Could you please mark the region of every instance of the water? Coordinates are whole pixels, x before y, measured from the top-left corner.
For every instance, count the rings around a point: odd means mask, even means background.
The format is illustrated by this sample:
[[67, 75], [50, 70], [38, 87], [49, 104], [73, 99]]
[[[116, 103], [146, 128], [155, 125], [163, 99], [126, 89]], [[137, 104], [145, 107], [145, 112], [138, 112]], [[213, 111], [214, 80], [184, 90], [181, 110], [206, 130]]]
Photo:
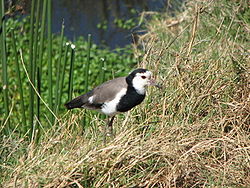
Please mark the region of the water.
[[[158, 11], [162, 10], [166, 2], [162, 0], [153, 1], [155, 0], [76, 0], [72, 1], [66, 0], [53, 0], [53, 32], [56, 33], [60, 32], [62, 20], [64, 20], [65, 26], [65, 34], [71, 41], [78, 37], [82, 36], [86, 38], [88, 34], [91, 34], [93, 38], [93, 42], [99, 45], [104, 45], [108, 46], [112, 49], [118, 47], [122, 47], [132, 42], [132, 33], [136, 30], [132, 28], [130, 29], [123, 29], [118, 27], [114, 22], [115, 19], [121, 19], [123, 20], [134, 19], [139, 16], [142, 11]], [[105, 29], [101, 29], [96, 26], [101, 23], [105, 23], [103, 27], [108, 27]]]
[[[183, 0], [113, 0], [52, 0], [52, 32], [60, 34], [62, 22], [64, 21], [65, 27], [65, 36], [70, 40], [74, 40], [80, 36], [87, 38], [87, 34], [91, 34], [93, 42], [99, 45], [104, 45], [113, 49], [117, 47], [122, 47], [133, 42], [132, 34], [137, 33], [141, 28], [136, 25], [139, 19], [140, 15], [143, 11], [162, 11], [167, 9], [169, 11], [176, 9], [175, 7], [180, 5]], [[8, 0], [6, 4], [9, 4], [9, 7], [16, 5], [24, 9], [23, 13], [28, 14], [30, 9], [31, 0]], [[117, 26], [118, 21], [127, 22], [126, 26], [132, 26], [128, 30]], [[103, 24], [101, 28], [97, 26], [99, 25]], [[128, 20], [132, 20], [132, 22], [128, 22]]]

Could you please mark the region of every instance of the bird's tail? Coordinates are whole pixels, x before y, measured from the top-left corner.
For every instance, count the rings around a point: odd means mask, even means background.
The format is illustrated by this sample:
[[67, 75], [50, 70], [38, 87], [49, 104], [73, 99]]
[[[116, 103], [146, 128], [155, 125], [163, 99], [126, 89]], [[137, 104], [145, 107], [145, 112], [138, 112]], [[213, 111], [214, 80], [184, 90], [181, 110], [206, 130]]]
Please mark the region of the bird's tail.
[[77, 97], [74, 99], [63, 105], [68, 109], [79, 108], [81, 108], [84, 104], [82, 97], [83, 96], [78, 96], [80, 97]]

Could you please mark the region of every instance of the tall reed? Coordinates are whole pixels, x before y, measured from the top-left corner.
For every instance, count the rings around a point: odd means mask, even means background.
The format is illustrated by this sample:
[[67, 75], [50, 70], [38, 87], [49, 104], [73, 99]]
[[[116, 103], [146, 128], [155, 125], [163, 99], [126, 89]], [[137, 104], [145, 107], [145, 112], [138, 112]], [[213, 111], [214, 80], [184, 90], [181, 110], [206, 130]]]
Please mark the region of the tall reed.
[[89, 78], [89, 72], [90, 62], [90, 58], [91, 42], [91, 34], [88, 34], [88, 38], [87, 49], [87, 60], [86, 65], [84, 78], [85, 80], [85, 92], [89, 91], [88, 90]]
[[66, 47], [63, 58], [63, 64], [62, 71], [59, 83], [60, 83], [59, 88], [59, 92], [58, 107], [62, 106], [61, 105], [61, 101], [63, 90], [63, 86], [65, 74], [66, 67], [67, 61], [67, 56], [69, 49], [70, 46], [69, 45], [71, 44], [67, 43], [66, 42]]
[[[6, 41], [6, 37], [4, 13], [5, 12], [4, 5], [4, 0], [1, 0], [0, 5], [0, 26], [1, 30], [0, 37], [0, 44], [2, 67], [2, 82], [3, 94], [4, 102], [5, 116], [4, 120], [7, 120], [7, 118], [9, 114], [9, 107], [8, 88], [8, 83], [7, 66], [6, 47], [5, 43]], [[10, 124], [8, 120], [6, 123], [7, 124], [3, 123], [4, 127], [5, 125], [4, 131], [6, 133], [7, 133], [10, 127]]]
[[[99, 71], [100, 75], [99, 80], [99, 84], [102, 84], [105, 80], [105, 69], [106, 71], [105, 64], [105, 59], [103, 58], [99, 59], [101, 60]], [[101, 119], [105, 119], [106, 116], [104, 114], [100, 113], [99, 112], [98, 117]]]
[[[91, 34], [88, 34], [87, 45], [87, 58], [85, 70], [84, 80], [85, 86], [85, 92], [89, 91], [88, 90], [89, 84], [89, 74], [90, 60], [91, 44]], [[83, 124], [84, 128], [86, 126], [88, 121], [89, 121], [87, 117], [87, 114], [91, 112], [89, 112], [85, 111], [85, 115], [83, 119]]]
[[[40, 96], [41, 94], [41, 89], [42, 71], [42, 62], [44, 51], [43, 53], [44, 45], [45, 30], [46, 16], [47, 4], [47, 0], [45, 0], [43, 1], [42, 12], [41, 29], [40, 38], [40, 44], [38, 54], [38, 60], [36, 73], [37, 85], [37, 89]], [[39, 118], [40, 120], [40, 99], [38, 95], [36, 97], [36, 103], [37, 107], [36, 108], [37, 112], [36, 112], [38, 120]]]
[[71, 44], [71, 48], [70, 61], [70, 70], [69, 75], [68, 90], [68, 100], [71, 100], [72, 99], [73, 85], [73, 81], [74, 65], [74, 53], [75, 45]]
[[15, 65], [17, 77], [18, 91], [19, 89], [20, 99], [21, 108], [22, 120], [22, 126], [23, 130], [22, 130], [25, 135], [25, 129], [27, 125], [26, 124], [26, 119], [24, 102], [23, 87], [23, 82], [21, 76], [19, 64], [18, 54], [16, 44], [16, 39], [14, 34], [14, 30], [12, 28], [11, 31], [11, 39], [12, 45], [15, 61]]
[[105, 79], [105, 59], [103, 58], [99, 59], [101, 60], [99, 71], [100, 75], [99, 80], [99, 84], [103, 83]]
[[[39, 34], [40, 18], [40, 0], [37, 0], [36, 5], [37, 3], [36, 8], [35, 20], [34, 37], [34, 47], [33, 51], [34, 49], [33, 60], [33, 70], [32, 73], [33, 71], [34, 84], [36, 85], [36, 89], [38, 84], [37, 81], [36, 77], [37, 65], [38, 50]], [[35, 116], [36, 115], [38, 121], [40, 121], [40, 113], [39, 108], [36, 104]], [[36, 97], [37, 99], [37, 94]]]
[[[48, 0], [47, 7], [47, 27], [48, 45], [48, 79], [48, 89], [49, 93], [48, 97], [48, 101], [50, 109], [53, 110], [53, 91], [52, 74], [52, 21], [51, 23], [52, 18], [51, 13], [52, 15], [52, 1], [50, 0]], [[53, 121], [53, 114], [50, 113], [49, 115], [49, 119], [52, 124]]]
[[[34, 77], [33, 70], [34, 72], [33, 65], [33, 54], [34, 36], [34, 27], [35, 9], [35, 0], [33, 0], [32, 3], [31, 7], [30, 24], [29, 44], [29, 63], [28, 68], [31, 85], [30, 83], [29, 88], [29, 123], [30, 129], [29, 127], [30, 132], [29, 133], [29, 137], [31, 138], [33, 130], [34, 112], [34, 91], [32, 85], [33, 83], [34, 85]], [[28, 131], [27, 129], [26, 131]]]
[[60, 80], [62, 76], [62, 72], [60, 71], [62, 71], [61, 66], [63, 53], [64, 33], [64, 22], [63, 20], [61, 28], [60, 45], [59, 59], [57, 63], [56, 75], [56, 79], [55, 96], [55, 107], [54, 112], [57, 112], [59, 109], [59, 97], [60, 93], [58, 92], [60, 92], [59, 88], [60, 84]]

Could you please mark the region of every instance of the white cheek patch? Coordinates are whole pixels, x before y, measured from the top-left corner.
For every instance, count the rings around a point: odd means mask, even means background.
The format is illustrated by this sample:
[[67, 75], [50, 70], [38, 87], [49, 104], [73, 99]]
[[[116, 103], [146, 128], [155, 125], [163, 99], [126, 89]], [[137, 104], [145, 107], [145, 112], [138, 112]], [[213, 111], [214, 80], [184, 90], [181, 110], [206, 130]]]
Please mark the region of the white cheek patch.
[[[132, 81], [133, 86], [136, 90], [138, 94], [144, 95], [146, 91], [145, 87], [148, 85], [149, 85], [149, 81], [152, 75], [153, 74], [149, 71], [148, 71], [144, 73], [137, 73], [133, 80]], [[144, 79], [141, 77], [143, 76], [147, 77]]]
[[108, 102], [104, 103], [103, 108], [101, 110], [103, 113], [109, 116], [112, 116], [116, 114], [117, 112], [116, 108], [118, 103], [119, 103], [120, 99], [126, 94], [127, 90], [125, 87], [124, 89], [123, 89], [118, 93], [117, 93], [116, 97], [112, 100]]
[[134, 78], [132, 82], [133, 86], [137, 92], [139, 94], [144, 95], [145, 93], [145, 91], [146, 81], [142, 80], [141, 78], [137, 77], [138, 78]]

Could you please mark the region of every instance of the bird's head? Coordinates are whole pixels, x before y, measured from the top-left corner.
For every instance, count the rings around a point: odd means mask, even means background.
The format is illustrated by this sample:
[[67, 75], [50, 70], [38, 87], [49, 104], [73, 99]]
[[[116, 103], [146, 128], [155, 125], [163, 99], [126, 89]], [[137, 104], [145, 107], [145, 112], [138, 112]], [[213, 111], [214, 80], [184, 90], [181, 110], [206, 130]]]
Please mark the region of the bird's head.
[[126, 79], [128, 83], [129, 84], [134, 87], [139, 94], [145, 94], [145, 90], [146, 86], [150, 86], [149, 85], [153, 86], [160, 87], [156, 82], [156, 81], [152, 79], [152, 72], [146, 69], [136, 69], [128, 75]]

